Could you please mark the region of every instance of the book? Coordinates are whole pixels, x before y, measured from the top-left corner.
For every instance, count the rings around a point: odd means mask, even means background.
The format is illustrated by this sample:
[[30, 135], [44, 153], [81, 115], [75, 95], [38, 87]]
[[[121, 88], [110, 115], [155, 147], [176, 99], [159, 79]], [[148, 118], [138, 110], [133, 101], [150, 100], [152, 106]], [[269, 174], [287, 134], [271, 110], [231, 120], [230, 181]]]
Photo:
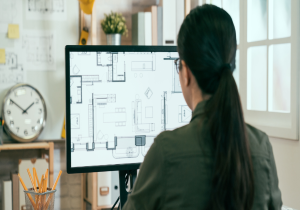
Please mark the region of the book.
[[176, 45], [176, 5], [174, 2], [174, 0], [163, 0], [162, 3], [163, 21], [163, 45]]
[[163, 22], [162, 24], [163, 18], [163, 11], [161, 6], [158, 6], [157, 9], [157, 45], [163, 45]]
[[133, 14], [132, 17], [132, 45], [145, 45], [145, 16], [144, 12], [138, 12], [140, 13]]
[[3, 181], [3, 186], [2, 184], [3, 188], [2, 193], [3, 194], [2, 201], [3, 205], [2, 209], [5, 210], [12, 210], [12, 181], [10, 180], [8, 181]]
[[183, 0], [165, 0], [161, 3], [163, 4], [162, 8], [163, 18], [163, 45], [176, 45], [177, 37], [179, 31], [182, 23], [185, 17], [185, 1]]
[[13, 200], [12, 206], [12, 210], [19, 210], [19, 180], [18, 175], [17, 173], [13, 173], [11, 174], [12, 186], [12, 202]]
[[185, 10], [184, 12], [185, 6], [185, 1], [183, 0], [176, 0], [176, 38], [178, 34], [182, 23], [185, 17]]
[[152, 16], [151, 12], [145, 12], [144, 15], [144, 25], [145, 33], [144, 31], [145, 39], [145, 44], [143, 45], [152, 45]]
[[147, 8], [143, 11], [147, 12], [151, 12], [152, 29], [152, 45], [157, 45], [158, 43], [157, 39], [158, 35], [157, 31], [158, 29], [158, 16], [157, 11], [158, 7], [156, 6], [151, 6]]

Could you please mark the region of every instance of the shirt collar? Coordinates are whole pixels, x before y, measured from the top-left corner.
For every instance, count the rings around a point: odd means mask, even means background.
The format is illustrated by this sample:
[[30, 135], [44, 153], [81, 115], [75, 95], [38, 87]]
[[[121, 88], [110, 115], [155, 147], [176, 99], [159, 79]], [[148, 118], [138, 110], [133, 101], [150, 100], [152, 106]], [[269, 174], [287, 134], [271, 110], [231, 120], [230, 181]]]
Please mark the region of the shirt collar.
[[199, 102], [192, 113], [192, 117], [191, 121], [192, 121], [198, 116], [204, 113], [205, 109], [205, 106], [207, 101], [206, 100], [204, 101]]

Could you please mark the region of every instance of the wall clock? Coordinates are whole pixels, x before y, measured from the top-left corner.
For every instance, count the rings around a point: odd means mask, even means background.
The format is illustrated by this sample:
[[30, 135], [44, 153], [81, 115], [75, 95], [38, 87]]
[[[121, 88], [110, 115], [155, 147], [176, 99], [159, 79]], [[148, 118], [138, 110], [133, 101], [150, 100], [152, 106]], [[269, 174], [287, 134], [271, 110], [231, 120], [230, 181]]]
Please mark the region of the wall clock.
[[42, 96], [39, 91], [30, 85], [26, 84], [17, 84], [10, 89], [7, 93], [5, 97], [3, 102], [2, 113], [2, 117], [4, 120], [4, 129], [7, 134], [14, 139], [20, 142], [30, 142], [38, 138], [42, 131], [45, 125], [46, 121], [47, 114], [45, 102]]

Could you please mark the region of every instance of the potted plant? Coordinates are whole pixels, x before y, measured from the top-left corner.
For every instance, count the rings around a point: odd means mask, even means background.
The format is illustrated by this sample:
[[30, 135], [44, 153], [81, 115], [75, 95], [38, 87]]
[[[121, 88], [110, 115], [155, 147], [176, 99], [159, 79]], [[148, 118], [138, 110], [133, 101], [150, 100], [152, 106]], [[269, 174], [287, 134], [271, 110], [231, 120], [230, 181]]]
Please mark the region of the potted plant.
[[123, 17], [121, 13], [117, 13], [111, 12], [109, 15], [105, 14], [105, 19], [101, 21], [101, 26], [106, 35], [107, 41], [107, 45], [120, 45], [121, 43], [121, 36], [124, 35], [128, 36], [128, 31], [126, 25], [126, 21], [124, 17]]

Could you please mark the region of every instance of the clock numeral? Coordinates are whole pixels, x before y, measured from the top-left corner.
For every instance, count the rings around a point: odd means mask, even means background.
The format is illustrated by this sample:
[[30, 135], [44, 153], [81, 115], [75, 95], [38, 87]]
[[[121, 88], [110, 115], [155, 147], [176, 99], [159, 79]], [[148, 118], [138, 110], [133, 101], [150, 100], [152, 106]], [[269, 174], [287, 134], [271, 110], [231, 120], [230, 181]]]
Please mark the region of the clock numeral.
[[19, 131], [19, 127], [16, 127], [17, 131], [18, 133]]
[[42, 109], [39, 109], [39, 114], [41, 114], [42, 113]]
[[14, 125], [14, 121], [10, 121], [10, 125]]
[[32, 128], [32, 132], [35, 132], [36, 130], [34, 126]]
[[36, 104], [38, 104], [39, 103], [39, 99], [36, 99]]
[[41, 119], [37, 120], [37, 124], [40, 124], [40, 120]]
[[32, 90], [31, 92], [31, 97], [32, 95]]
[[26, 130], [24, 130], [24, 134], [27, 135], [28, 135], [28, 131]]
[[11, 113], [11, 111], [9, 110], [7, 110], [7, 114], [10, 115]]

